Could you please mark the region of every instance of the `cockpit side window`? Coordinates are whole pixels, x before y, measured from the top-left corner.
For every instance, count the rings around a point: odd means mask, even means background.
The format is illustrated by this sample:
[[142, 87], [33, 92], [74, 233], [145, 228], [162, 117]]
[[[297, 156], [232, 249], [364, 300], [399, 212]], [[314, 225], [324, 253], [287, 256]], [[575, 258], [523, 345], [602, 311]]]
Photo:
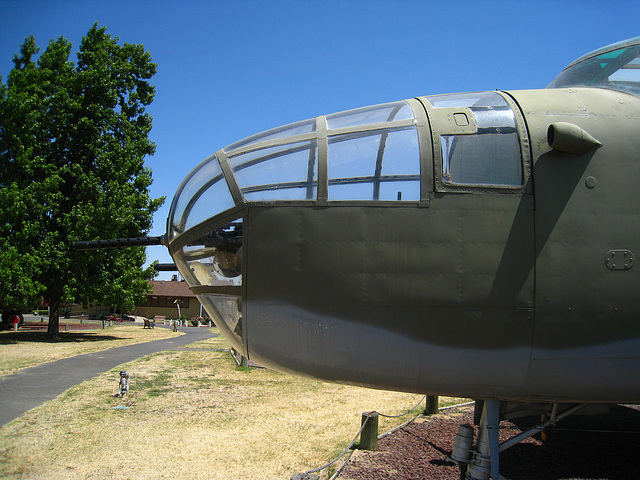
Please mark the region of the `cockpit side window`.
[[426, 97], [428, 112], [431, 122], [434, 139], [434, 148], [441, 147], [434, 157], [437, 164], [437, 189], [442, 191], [453, 190], [467, 190], [473, 187], [509, 189], [520, 189], [523, 185], [523, 166], [521, 146], [514, 111], [507, 101], [498, 92], [480, 92]]
[[522, 172], [519, 147], [518, 143], [504, 135], [492, 134], [464, 136], [441, 136], [443, 156], [443, 183], [450, 185], [473, 185], [507, 187], [516, 187], [522, 185]]

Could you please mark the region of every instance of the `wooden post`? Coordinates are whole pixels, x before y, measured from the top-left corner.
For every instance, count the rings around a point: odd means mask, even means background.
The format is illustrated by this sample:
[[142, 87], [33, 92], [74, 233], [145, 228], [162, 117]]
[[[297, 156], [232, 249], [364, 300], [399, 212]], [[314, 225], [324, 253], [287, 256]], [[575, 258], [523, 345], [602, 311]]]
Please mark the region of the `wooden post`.
[[377, 412], [366, 412], [362, 414], [361, 427], [364, 426], [360, 436], [360, 440], [359, 449], [375, 451], [377, 447], [378, 427], [378, 420], [379, 416]]
[[426, 405], [424, 414], [427, 415], [431, 415], [438, 414], [439, 412], [438, 406], [439, 402], [438, 396], [428, 395], [426, 397]]
[[241, 356], [240, 367], [244, 368], [248, 368], [248, 360], [245, 356]]

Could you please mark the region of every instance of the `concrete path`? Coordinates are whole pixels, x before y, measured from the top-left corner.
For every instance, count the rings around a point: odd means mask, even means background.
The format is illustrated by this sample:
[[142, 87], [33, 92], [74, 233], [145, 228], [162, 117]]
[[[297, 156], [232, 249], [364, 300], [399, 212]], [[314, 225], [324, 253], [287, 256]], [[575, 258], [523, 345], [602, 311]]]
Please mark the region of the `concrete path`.
[[[215, 332], [208, 328], [178, 328], [184, 335], [166, 339], [113, 348], [93, 353], [81, 355], [20, 370], [16, 373], [0, 379], [0, 427], [28, 411], [58, 396], [68, 389], [84, 381], [92, 378], [121, 364], [161, 351], [174, 349], [211, 337]], [[114, 384], [119, 379], [114, 378]]]

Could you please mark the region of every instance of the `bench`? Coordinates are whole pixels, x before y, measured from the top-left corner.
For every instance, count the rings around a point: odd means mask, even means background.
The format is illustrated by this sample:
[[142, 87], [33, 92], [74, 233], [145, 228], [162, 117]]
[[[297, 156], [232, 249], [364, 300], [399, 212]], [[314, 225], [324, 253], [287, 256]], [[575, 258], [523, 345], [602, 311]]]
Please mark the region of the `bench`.
[[150, 320], [145, 318], [144, 321], [144, 325], [143, 329], [146, 328], [153, 329], [155, 326], [155, 320]]

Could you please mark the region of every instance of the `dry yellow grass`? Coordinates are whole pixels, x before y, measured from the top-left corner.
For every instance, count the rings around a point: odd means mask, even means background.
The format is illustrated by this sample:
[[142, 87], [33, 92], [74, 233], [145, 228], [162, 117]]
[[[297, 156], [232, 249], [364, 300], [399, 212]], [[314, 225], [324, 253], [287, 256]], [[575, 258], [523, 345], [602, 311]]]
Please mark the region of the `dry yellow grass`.
[[81, 354], [89, 353], [126, 345], [151, 341], [179, 335], [168, 329], [143, 329], [142, 324], [123, 324], [96, 330], [61, 332], [59, 340], [52, 340], [44, 332], [10, 331], [0, 332], [0, 377], [13, 373], [20, 369]]
[[[372, 410], [388, 413], [400, 413], [416, 404], [421, 396], [330, 384], [260, 369], [243, 370], [237, 368], [223, 340], [215, 338], [178, 351], [166, 351], [126, 364], [71, 389], [55, 399], [0, 428], [0, 478], [40, 479], [58, 478], [65, 479], [289, 479], [291, 475], [323, 465], [349, 443], [358, 431], [362, 412]], [[130, 373], [131, 391], [124, 399], [116, 398], [118, 373], [122, 367]], [[381, 432], [408, 418], [393, 420], [381, 418]]]

